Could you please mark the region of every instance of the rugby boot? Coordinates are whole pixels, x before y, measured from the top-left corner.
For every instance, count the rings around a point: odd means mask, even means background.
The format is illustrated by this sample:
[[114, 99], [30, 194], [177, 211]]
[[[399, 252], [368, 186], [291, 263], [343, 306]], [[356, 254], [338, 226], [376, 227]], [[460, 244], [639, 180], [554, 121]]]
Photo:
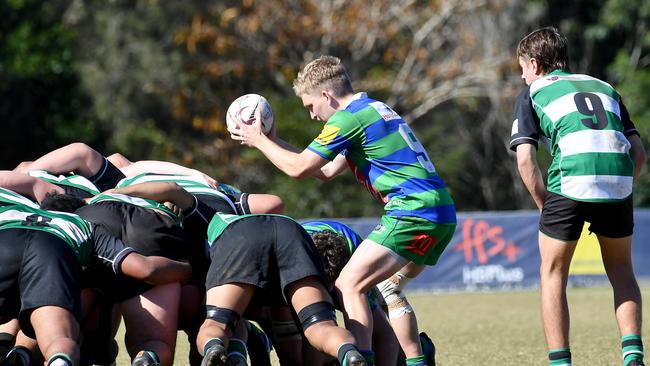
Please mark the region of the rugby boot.
[[635, 360], [631, 361], [628, 365], [629, 366], [645, 366], [644, 362], [642, 361]]
[[139, 351], [136, 356], [133, 360], [131, 366], [160, 366], [160, 362], [154, 352], [148, 351]]
[[351, 350], [349, 351], [348, 351], [344, 359], [344, 364], [341, 366], [368, 366], [366, 361], [359, 351], [355, 350]]
[[0, 365], [3, 366], [30, 366], [31, 352], [27, 348], [20, 346], [14, 346], [8, 353], [3, 361]]
[[226, 348], [222, 344], [216, 343], [207, 349], [201, 363], [201, 366], [227, 366], [227, 360], [228, 360]]
[[265, 332], [249, 321], [247, 321], [248, 338], [247, 343], [248, 354], [252, 365], [259, 366], [271, 366], [270, 352], [272, 347], [271, 342]]
[[435, 366], [436, 364], [435, 358], [436, 350], [435, 345], [425, 332], [420, 332], [419, 336], [422, 349], [424, 355], [428, 366]]

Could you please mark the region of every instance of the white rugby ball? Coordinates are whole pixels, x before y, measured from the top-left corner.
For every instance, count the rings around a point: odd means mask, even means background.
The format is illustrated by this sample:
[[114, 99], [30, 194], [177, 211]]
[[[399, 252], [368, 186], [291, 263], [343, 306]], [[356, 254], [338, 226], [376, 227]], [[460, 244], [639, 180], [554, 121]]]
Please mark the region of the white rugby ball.
[[260, 95], [256, 94], [245, 94], [234, 100], [229, 107], [226, 114], [226, 122], [229, 129], [238, 129], [236, 121], [239, 121], [245, 124], [252, 124], [255, 120], [255, 114], [258, 109], [261, 111], [262, 127], [263, 134], [268, 134], [274, 122], [274, 117], [272, 109], [267, 99]]

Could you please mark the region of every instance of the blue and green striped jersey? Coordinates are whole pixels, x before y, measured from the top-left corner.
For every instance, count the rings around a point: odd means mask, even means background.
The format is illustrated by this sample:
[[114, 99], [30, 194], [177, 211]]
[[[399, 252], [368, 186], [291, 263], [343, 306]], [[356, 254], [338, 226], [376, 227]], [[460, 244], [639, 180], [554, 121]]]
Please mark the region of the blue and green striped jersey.
[[351, 169], [359, 182], [363, 186], [376, 198], [385, 204], [384, 209], [388, 216], [398, 217], [407, 216], [419, 217], [437, 223], [456, 223], [455, 205], [444, 182], [438, 174], [425, 149], [404, 120], [386, 104], [367, 97], [366, 93], [355, 94], [355, 99], [343, 110], [338, 111], [330, 117], [319, 136], [307, 148], [328, 160], [332, 160], [340, 153], [344, 154]]

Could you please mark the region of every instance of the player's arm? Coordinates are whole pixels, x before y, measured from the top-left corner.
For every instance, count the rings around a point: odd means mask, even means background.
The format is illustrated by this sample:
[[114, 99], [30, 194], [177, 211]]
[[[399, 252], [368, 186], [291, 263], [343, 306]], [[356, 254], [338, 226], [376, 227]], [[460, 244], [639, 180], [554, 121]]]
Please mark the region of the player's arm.
[[167, 202], [171, 202], [172, 203], [184, 211], [190, 210], [195, 205], [195, 199], [193, 195], [175, 183], [171, 182], [147, 182], [119, 188], [115, 188], [107, 191], [107, 193], [115, 193], [122, 194], [134, 197], [138, 197], [148, 199], [162, 203]]
[[320, 168], [319, 174], [314, 176], [320, 179], [326, 181], [330, 180], [337, 176], [347, 169], [347, 162], [345, 156], [339, 153], [334, 160], [327, 163], [327, 164]]
[[537, 163], [536, 154], [537, 148], [532, 144], [521, 144], [516, 146], [516, 153], [518, 170], [524, 184], [530, 193], [536, 205], [541, 212], [543, 206], [546, 189], [543, 177]]
[[198, 170], [185, 167], [181, 165], [166, 161], [144, 160], [140, 161], [134, 162], [120, 170], [128, 177], [131, 177], [136, 175], [145, 173], [164, 174], [172, 174], [192, 176], [197, 176], [203, 178], [213, 188], [218, 188], [218, 181], [206, 174]]
[[647, 156], [645, 149], [635, 126], [630, 117], [628, 110], [622, 100], [619, 103], [621, 122], [623, 125], [624, 133], [631, 145], [629, 153], [635, 164], [633, 175], [634, 181], [636, 181], [640, 174], [642, 169], [646, 162]]
[[641, 140], [639, 136], [635, 134], [627, 137], [631, 145], [631, 148], [629, 152], [635, 164], [633, 176], [635, 182], [640, 174], [642, 169], [645, 164], [647, 159], [647, 155], [645, 149]]
[[136, 252], [131, 252], [120, 262], [120, 272], [125, 275], [148, 283], [154, 285], [161, 285], [169, 283], [184, 281], [190, 277], [192, 273], [192, 269], [190, 263], [172, 260], [161, 256], [144, 256]]
[[28, 175], [12, 171], [0, 171], [0, 187], [6, 188], [20, 194], [34, 199], [40, 203], [45, 197], [47, 193], [64, 193], [64, 189], [53, 184]]
[[279, 196], [270, 194], [247, 194], [247, 203], [250, 213], [255, 214], [282, 214], [284, 209], [284, 204], [282, 200]]
[[[338, 155], [333, 161], [329, 161], [319, 169], [316, 169], [310, 174], [314, 177], [323, 181], [328, 181], [332, 179], [338, 175], [342, 172], [347, 169], [347, 165], [345, 157], [342, 155]], [[271, 140], [286, 150], [299, 154], [301, 151], [296, 147], [278, 137], [271, 133], [269, 136]]]
[[92, 225], [92, 235], [94, 254], [104, 266], [110, 266], [115, 273], [121, 274], [146, 282], [153, 285], [160, 285], [170, 283], [183, 281], [189, 278], [192, 273], [192, 269], [189, 263], [172, 260], [168, 258], [157, 256], [144, 256], [138, 253], [128, 246], [120, 239], [112, 235], [102, 225]]
[[229, 130], [232, 139], [239, 141], [243, 144], [256, 148], [262, 152], [276, 167], [291, 177], [299, 179], [314, 175], [318, 177], [320, 168], [326, 165], [329, 161], [307, 149], [300, 151], [291, 145], [287, 146], [287, 143], [275, 138], [279, 143], [270, 138], [262, 132], [260, 111], [258, 110], [255, 115], [255, 122], [249, 125], [237, 121], [238, 128]]

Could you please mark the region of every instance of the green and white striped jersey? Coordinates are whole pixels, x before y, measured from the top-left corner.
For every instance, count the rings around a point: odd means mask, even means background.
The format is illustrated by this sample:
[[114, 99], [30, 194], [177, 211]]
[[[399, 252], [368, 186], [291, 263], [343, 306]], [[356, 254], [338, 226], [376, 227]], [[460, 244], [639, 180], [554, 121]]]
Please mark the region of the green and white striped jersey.
[[8, 189], [0, 187], [0, 206], [11, 205], [23, 205], [32, 208], [39, 208], [40, 206], [36, 203], [28, 198]]
[[535, 143], [541, 138], [547, 141], [553, 158], [548, 174], [548, 191], [579, 201], [596, 202], [604, 202], [626, 199], [632, 192], [634, 163], [629, 154], [631, 145], [626, 137], [638, 133], [633, 125], [617, 91], [607, 83], [588, 75], [572, 74], [560, 70], [556, 70], [533, 82], [517, 99], [510, 146], [513, 150], [521, 143]]
[[284, 217], [294, 221], [296, 221], [292, 218], [287, 216], [274, 214], [248, 214], [240, 215], [226, 214], [221, 212], [217, 212], [212, 218], [208, 227], [207, 236], [208, 245], [212, 246], [214, 242], [215, 242], [228, 226], [234, 222], [248, 217], [257, 216], [275, 216]]
[[157, 210], [161, 211], [166, 214], [173, 218], [175, 221], [180, 223], [180, 218], [171, 210], [164, 205], [155, 201], [138, 197], [134, 197], [122, 194], [112, 193], [102, 193], [90, 199], [91, 200], [87, 203], [91, 204], [108, 201], [114, 201], [121, 202], [141, 207], [148, 209]]
[[92, 195], [96, 195], [100, 193], [99, 189], [89, 180], [83, 176], [77, 175], [66, 176], [62, 175], [56, 176], [51, 174], [46, 171], [39, 170], [41, 171], [30, 171], [28, 174], [33, 177], [49, 182], [58, 186], [68, 186], [76, 188], [85, 191]]
[[234, 212], [237, 212], [235, 205], [230, 198], [220, 191], [211, 187], [204, 178], [196, 176], [192, 176], [172, 174], [155, 174], [145, 173], [132, 177], [124, 178], [117, 184], [116, 188], [127, 187], [135, 184], [151, 182], [172, 182], [177, 184], [188, 192], [193, 194], [214, 196], [223, 200], [229, 204]]
[[89, 265], [93, 247], [91, 238], [92, 232], [90, 224], [77, 215], [62, 212], [48, 211], [21, 204], [0, 206], [0, 230], [13, 229], [38, 230], [47, 232], [53, 234], [62, 239], [72, 248], [80, 261], [81, 265], [85, 267]]

